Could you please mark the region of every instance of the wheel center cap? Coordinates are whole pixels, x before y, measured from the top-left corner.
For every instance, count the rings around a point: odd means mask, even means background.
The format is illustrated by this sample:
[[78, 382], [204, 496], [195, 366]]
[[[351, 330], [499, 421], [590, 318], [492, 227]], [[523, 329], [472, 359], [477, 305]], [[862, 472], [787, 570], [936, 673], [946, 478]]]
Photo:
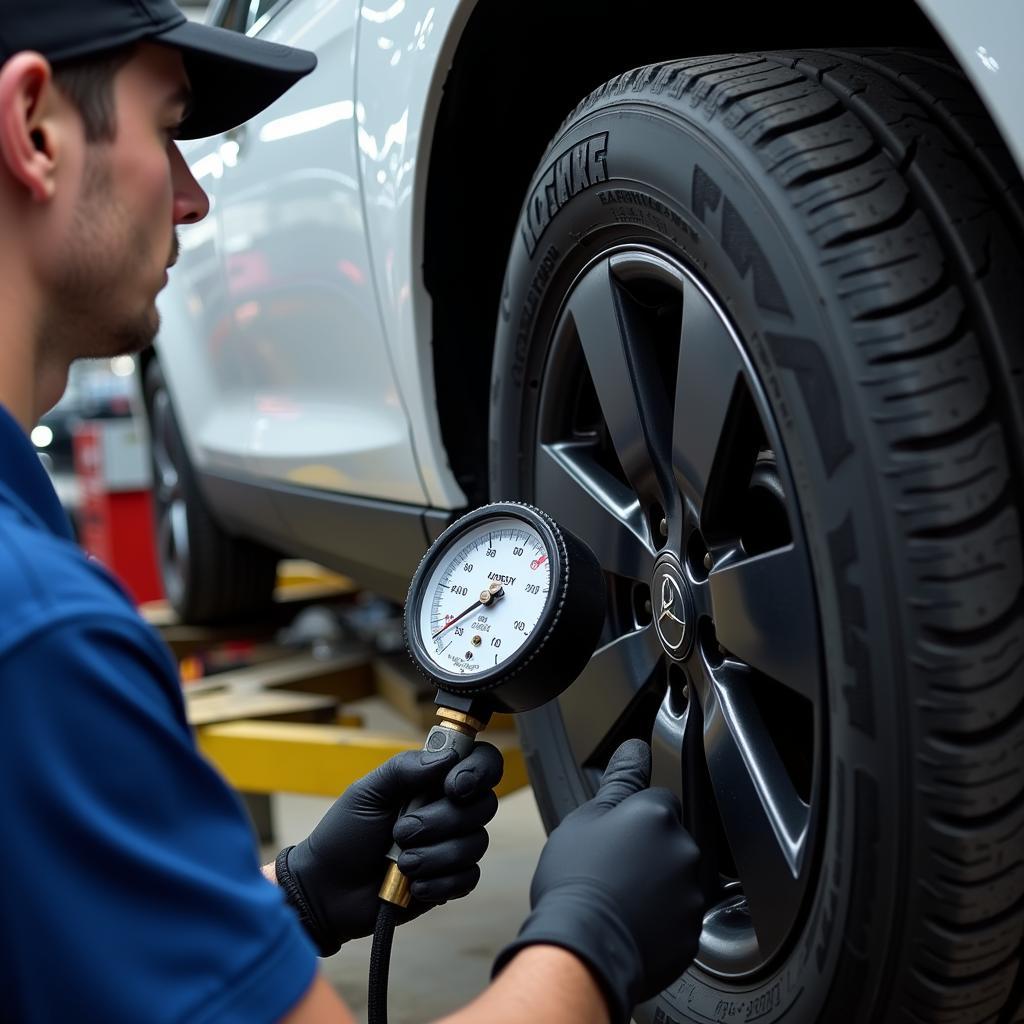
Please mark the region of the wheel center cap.
[[675, 660], [683, 660], [689, 652], [692, 642], [695, 619], [689, 586], [674, 556], [663, 556], [656, 564], [652, 579], [651, 592], [655, 627], [663, 648], [668, 656]]

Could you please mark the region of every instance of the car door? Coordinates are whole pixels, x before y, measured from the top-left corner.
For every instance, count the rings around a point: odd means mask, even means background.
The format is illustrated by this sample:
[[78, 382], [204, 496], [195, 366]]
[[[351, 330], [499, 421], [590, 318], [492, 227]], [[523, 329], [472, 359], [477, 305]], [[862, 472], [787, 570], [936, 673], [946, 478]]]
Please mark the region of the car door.
[[218, 191], [218, 212], [226, 280], [226, 314], [219, 343], [232, 365], [247, 425], [247, 470], [264, 481], [418, 504], [426, 501], [410, 442], [408, 422], [383, 336], [365, 234], [357, 156], [357, 114], [353, 92], [357, 6], [332, 0], [253, 0], [248, 13], [249, 35], [316, 51], [319, 68], [254, 120], [225, 136], [220, 151], [226, 160]]

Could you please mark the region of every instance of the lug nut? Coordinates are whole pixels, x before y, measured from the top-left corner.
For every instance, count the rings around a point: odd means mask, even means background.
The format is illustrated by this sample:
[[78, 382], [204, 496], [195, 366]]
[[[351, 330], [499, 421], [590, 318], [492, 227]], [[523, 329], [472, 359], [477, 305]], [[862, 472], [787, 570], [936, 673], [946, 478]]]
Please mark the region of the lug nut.
[[713, 562], [712, 557], [709, 551], [704, 555], [703, 562], [704, 568], [708, 571], [712, 570]]
[[667, 518], [661, 518], [659, 525], [659, 530], [662, 537], [668, 537], [668, 527]]

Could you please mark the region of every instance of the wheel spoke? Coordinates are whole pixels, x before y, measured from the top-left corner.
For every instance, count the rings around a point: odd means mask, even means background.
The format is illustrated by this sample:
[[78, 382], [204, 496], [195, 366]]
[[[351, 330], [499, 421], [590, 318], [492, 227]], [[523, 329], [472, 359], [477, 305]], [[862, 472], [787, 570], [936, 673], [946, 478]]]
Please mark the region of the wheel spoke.
[[664, 387], [659, 378], [651, 343], [630, 322], [627, 302], [607, 262], [602, 262], [583, 279], [572, 294], [568, 308], [575, 325], [613, 446], [628, 481], [641, 499], [656, 499], [667, 512], [673, 509], [672, 491], [665, 476], [668, 459], [667, 434], [671, 415]]
[[652, 759], [652, 774], [651, 785], [667, 788], [676, 794], [685, 807], [683, 780], [682, 754], [689, 710], [687, 706], [680, 715], [673, 709], [671, 697], [667, 692], [656, 715], [651, 739]]
[[700, 289], [688, 280], [684, 285], [681, 336], [675, 395], [672, 455], [678, 487], [703, 512], [706, 493], [717, 453], [722, 445], [742, 369], [741, 357], [723, 319]]
[[166, 510], [166, 518], [170, 526], [171, 541], [173, 541], [174, 559], [182, 576], [186, 573], [190, 553], [189, 548], [189, 541], [187, 507], [183, 501], [178, 500], [172, 503]]
[[176, 606], [182, 603], [187, 582], [189, 549], [187, 526], [187, 511], [183, 502], [175, 501], [159, 511], [156, 528], [157, 538], [157, 550], [162, 579], [167, 598], [171, 604]]
[[180, 487], [179, 475], [170, 453], [170, 433], [171, 429], [169, 399], [165, 391], [160, 391], [155, 395], [152, 412], [152, 450], [155, 473], [154, 485], [157, 501], [166, 505], [176, 498]]
[[570, 745], [577, 762], [582, 765], [589, 762], [604, 740], [648, 681], [662, 654], [655, 630], [651, 625], [618, 638], [597, 651], [579, 677], [558, 699]]
[[654, 555], [648, 537], [648, 529], [638, 501], [629, 489], [599, 467], [589, 453], [593, 446], [584, 442], [565, 442], [541, 447], [538, 453], [536, 476], [536, 499], [538, 504], [591, 548], [605, 570], [633, 579], [648, 581], [653, 570]]
[[816, 704], [820, 698], [820, 673], [817, 619], [806, 554], [800, 546], [790, 545], [714, 569], [710, 574], [709, 581], [717, 638], [728, 652]]
[[673, 706], [674, 700], [671, 693], [666, 693], [657, 713], [652, 732], [652, 786], [667, 788], [678, 796], [682, 810], [682, 821], [703, 855], [696, 873], [707, 907], [717, 903], [720, 898], [720, 879], [717, 868], [718, 827], [715, 816], [707, 811], [714, 802], [701, 737], [701, 715], [699, 705], [688, 702], [680, 714]]
[[175, 550], [172, 524], [170, 515], [165, 512], [157, 517], [156, 526], [156, 546], [158, 554], [165, 563], [173, 559]]
[[766, 952], [773, 951], [784, 936], [802, 891], [800, 875], [806, 843], [808, 807], [800, 801], [750, 695], [747, 681], [740, 672], [722, 673], [708, 693], [704, 708], [704, 743], [708, 768], [723, 824], [747, 900], [760, 947]]

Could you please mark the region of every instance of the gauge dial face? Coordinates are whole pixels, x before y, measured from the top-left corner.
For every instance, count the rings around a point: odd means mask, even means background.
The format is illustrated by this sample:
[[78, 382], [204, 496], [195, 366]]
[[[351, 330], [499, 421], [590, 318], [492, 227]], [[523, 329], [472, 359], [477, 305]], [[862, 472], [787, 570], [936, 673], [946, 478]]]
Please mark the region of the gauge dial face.
[[495, 669], [518, 652], [541, 622], [551, 586], [551, 554], [543, 537], [527, 523], [514, 517], [498, 517], [482, 522], [451, 541], [435, 563], [423, 589], [419, 613], [419, 628], [423, 647], [434, 664], [451, 674], [470, 676]]

